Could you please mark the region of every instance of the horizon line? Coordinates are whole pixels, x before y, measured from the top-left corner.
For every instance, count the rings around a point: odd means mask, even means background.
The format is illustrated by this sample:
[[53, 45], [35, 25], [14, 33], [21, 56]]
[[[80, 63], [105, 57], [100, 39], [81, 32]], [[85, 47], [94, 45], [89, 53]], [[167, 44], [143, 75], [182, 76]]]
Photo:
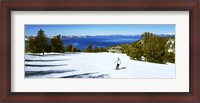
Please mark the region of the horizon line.
[[[64, 34], [50, 35], [45, 35], [49, 37], [60, 35], [63, 36], [118, 36], [116, 35], [125, 36], [130, 36], [143, 35], [141, 34], [137, 33], [139, 34], [95, 34], [97, 35], [93, 34], [95, 35], [89, 34], [73, 34], [75, 35], [69, 34]], [[152, 34], [159, 35], [174, 35], [177, 33], [154, 33]], [[32, 34], [34, 35], [29, 34], [25, 34], [25, 36], [35, 36], [38, 34]]]

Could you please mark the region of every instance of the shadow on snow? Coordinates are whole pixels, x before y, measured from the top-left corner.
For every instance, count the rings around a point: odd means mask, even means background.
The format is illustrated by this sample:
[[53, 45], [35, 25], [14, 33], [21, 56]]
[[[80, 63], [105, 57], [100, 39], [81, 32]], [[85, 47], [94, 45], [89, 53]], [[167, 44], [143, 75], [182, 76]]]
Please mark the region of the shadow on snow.
[[38, 53], [34, 54], [26, 54], [26, 55], [39, 56], [43, 56], [41, 57], [48, 56], [65, 56], [67, 54], [80, 54], [82, 52], [65, 52], [67, 53], [54, 54], [47, 54], [41, 55], [43, 54], [36, 54]]
[[57, 61], [61, 61], [70, 60], [68, 59], [63, 59], [51, 60], [37, 60], [25, 59], [26, 62], [46, 62]]
[[55, 65], [35, 65], [29, 64], [25, 64], [25, 66], [36, 67], [48, 67], [61, 66], [66, 66], [68, 64]]
[[97, 72], [93, 73], [89, 73], [79, 74], [67, 76], [61, 77], [62, 78], [104, 78], [108, 76], [108, 74], [94, 75], [93, 74], [99, 73]]
[[110, 76], [107, 74], [103, 74], [102, 75], [92, 76], [87, 77], [89, 78], [104, 78]]
[[47, 71], [25, 71], [25, 77], [34, 76], [38, 76], [50, 74], [55, 73], [59, 73], [70, 72], [77, 71], [75, 70], [70, 70], [62, 71], [54, 70], [51, 70]]

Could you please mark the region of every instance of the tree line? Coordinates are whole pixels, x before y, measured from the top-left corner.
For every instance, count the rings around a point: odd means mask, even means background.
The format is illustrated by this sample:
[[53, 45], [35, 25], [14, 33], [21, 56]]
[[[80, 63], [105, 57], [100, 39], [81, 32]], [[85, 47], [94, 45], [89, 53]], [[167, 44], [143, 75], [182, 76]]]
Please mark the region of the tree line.
[[94, 49], [92, 48], [92, 44], [88, 44], [90, 45], [84, 50], [82, 51], [85, 52], [95, 52], [93, 53], [100, 52], [107, 52], [109, 51], [105, 48], [99, 47], [94, 47]]
[[[75, 47], [71, 44], [68, 44], [65, 48], [61, 39], [61, 35], [54, 36], [53, 39], [52, 37], [49, 44], [46, 36], [43, 30], [41, 28], [38, 32], [36, 37], [28, 37], [28, 39], [26, 43], [26, 52], [37, 53], [43, 53], [43, 56], [45, 52], [56, 52], [60, 53], [69, 52], [80, 52], [80, 49], [79, 49]], [[82, 52], [107, 52], [109, 51], [105, 48], [94, 47], [94, 49], [92, 48], [92, 44], [89, 44], [87, 48]]]
[[[168, 49], [171, 48], [174, 50], [175, 48], [175, 43], [173, 43], [169, 42], [170, 38], [168, 37], [159, 37], [152, 33], [146, 32], [141, 35], [141, 37], [142, 39], [132, 43], [131, 45], [123, 45], [122, 47], [122, 51], [128, 55], [132, 59], [137, 60], [141, 60], [141, 57], [144, 56], [146, 61], [150, 62], [166, 64], [164, 63], [168, 62], [175, 63], [175, 52], [169, 52]], [[172, 39], [174, 39], [173, 37]]]

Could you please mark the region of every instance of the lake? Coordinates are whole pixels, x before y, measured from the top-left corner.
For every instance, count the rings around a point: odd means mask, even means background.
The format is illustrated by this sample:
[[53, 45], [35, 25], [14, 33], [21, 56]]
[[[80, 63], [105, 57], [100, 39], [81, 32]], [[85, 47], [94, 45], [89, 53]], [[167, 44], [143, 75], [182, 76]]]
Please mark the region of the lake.
[[71, 44], [75, 47], [80, 49], [81, 51], [88, 47], [89, 44], [92, 44], [93, 48], [96, 46], [97, 47], [103, 47], [114, 46], [120, 44], [129, 44], [133, 42], [141, 39], [141, 36], [139, 35], [131, 36], [133, 35], [111, 35], [109, 36], [91, 36], [75, 37], [77, 36], [71, 37], [62, 37], [62, 40], [64, 44], [64, 46], [68, 46], [66, 45]]

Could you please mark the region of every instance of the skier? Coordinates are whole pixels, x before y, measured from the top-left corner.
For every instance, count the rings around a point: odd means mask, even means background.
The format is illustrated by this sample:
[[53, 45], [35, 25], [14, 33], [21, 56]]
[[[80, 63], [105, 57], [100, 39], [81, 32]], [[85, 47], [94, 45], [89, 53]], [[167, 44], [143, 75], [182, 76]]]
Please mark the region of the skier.
[[120, 58], [118, 58], [118, 60], [114, 62], [117, 63], [116, 68], [116, 70], [119, 70], [119, 66], [121, 63]]

